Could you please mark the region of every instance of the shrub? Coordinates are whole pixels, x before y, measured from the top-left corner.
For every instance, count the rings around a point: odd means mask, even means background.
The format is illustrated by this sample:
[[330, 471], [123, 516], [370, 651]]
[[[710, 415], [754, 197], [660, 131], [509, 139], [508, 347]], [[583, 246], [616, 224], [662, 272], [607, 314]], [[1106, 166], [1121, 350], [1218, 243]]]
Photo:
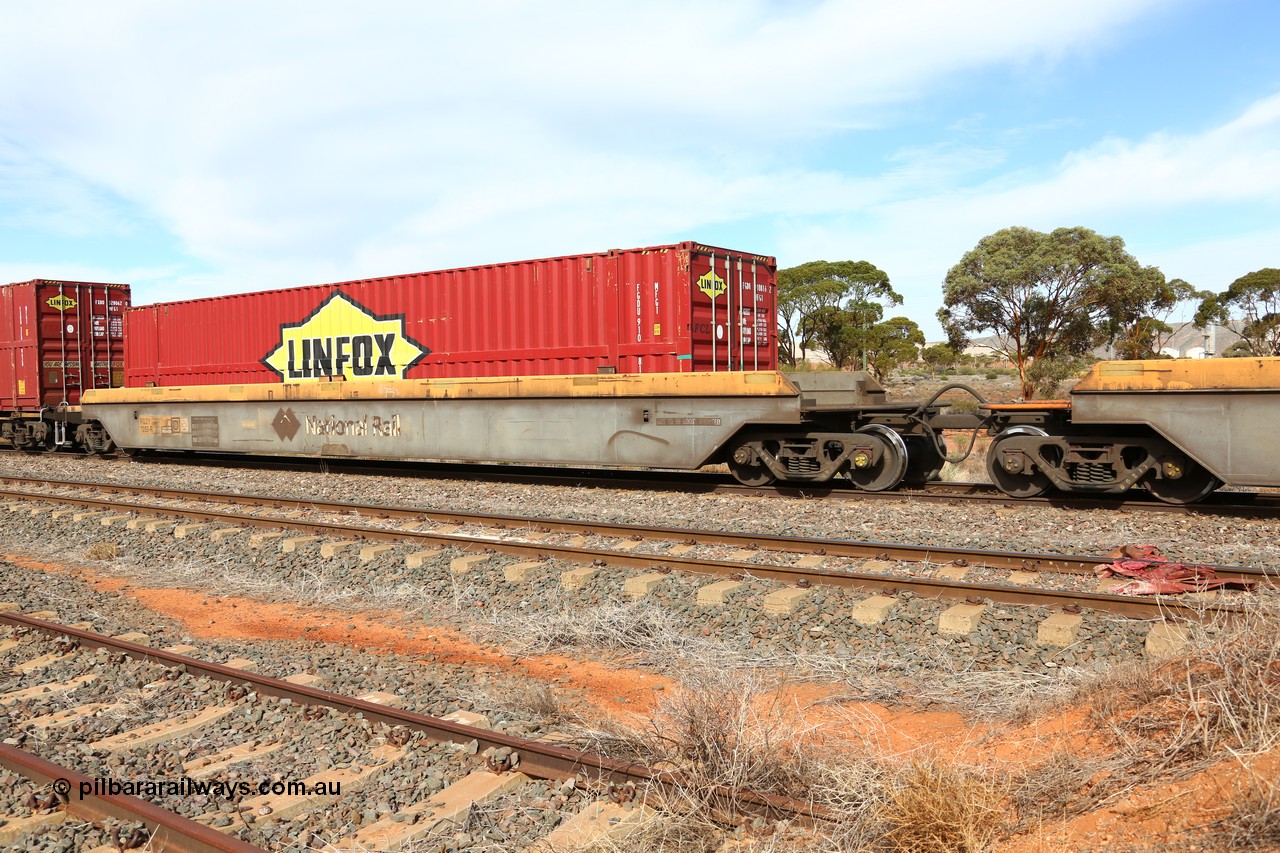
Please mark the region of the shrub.
[[978, 853], [989, 848], [1000, 825], [1000, 809], [1003, 793], [973, 771], [932, 760], [922, 760], [911, 765], [889, 797], [879, 816], [888, 828], [884, 837], [888, 849], [902, 853]]
[[112, 560], [118, 558], [121, 554], [121, 549], [116, 543], [99, 541], [90, 545], [86, 552], [86, 558], [93, 560]]

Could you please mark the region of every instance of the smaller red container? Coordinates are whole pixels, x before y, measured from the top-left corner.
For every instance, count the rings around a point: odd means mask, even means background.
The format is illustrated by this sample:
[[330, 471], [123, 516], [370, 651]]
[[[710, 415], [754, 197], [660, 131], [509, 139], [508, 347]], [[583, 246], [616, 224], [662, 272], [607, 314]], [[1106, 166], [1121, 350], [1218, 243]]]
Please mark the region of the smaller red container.
[[690, 243], [538, 259], [143, 306], [128, 312], [126, 327], [128, 349], [126, 383], [129, 387], [300, 382], [337, 377], [349, 380], [452, 378], [605, 373], [640, 373], [775, 369], [777, 365], [775, 267], [774, 258]]
[[123, 336], [124, 315], [130, 304], [130, 285], [61, 281], [35, 280], [0, 286], [0, 411], [27, 411], [79, 405], [81, 390], [123, 386], [125, 350]]

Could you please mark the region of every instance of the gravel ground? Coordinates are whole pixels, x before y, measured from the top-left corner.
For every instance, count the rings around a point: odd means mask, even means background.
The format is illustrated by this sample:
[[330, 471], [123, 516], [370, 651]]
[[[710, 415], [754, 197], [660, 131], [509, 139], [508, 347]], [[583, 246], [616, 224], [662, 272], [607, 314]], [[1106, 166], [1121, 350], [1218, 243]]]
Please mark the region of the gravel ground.
[[57, 541], [62, 560], [81, 561], [92, 545], [106, 540], [118, 546], [121, 555], [107, 570], [149, 585], [188, 586], [218, 594], [239, 593], [274, 601], [399, 611], [420, 623], [444, 623], [520, 652], [576, 649], [578, 653], [641, 654], [650, 664], [676, 671], [692, 659], [723, 667], [736, 660], [755, 665], [779, 665], [822, 673], [842, 670], [931, 679], [976, 670], [997, 671], [1015, 667], [1039, 673], [1141, 654], [1145, 625], [1087, 613], [1079, 642], [1065, 649], [1039, 647], [1035, 640], [1038, 623], [1047, 615], [1037, 608], [993, 607], [976, 632], [964, 637], [940, 637], [936, 630], [937, 615], [950, 604], [901, 594], [902, 605], [881, 625], [863, 626], [851, 617], [853, 606], [867, 594], [852, 590], [814, 589], [789, 613], [768, 613], [763, 606], [765, 597], [783, 586], [767, 579], [746, 577], [721, 606], [699, 605], [696, 596], [707, 580], [674, 572], [649, 597], [636, 602], [622, 594], [627, 570], [601, 569], [576, 591], [563, 588], [560, 573], [577, 566], [547, 561], [520, 584], [507, 583], [502, 569], [520, 559], [495, 555], [462, 577], [451, 573], [448, 566], [463, 552], [447, 549], [418, 568], [406, 568], [402, 558], [413, 548], [400, 548], [369, 564], [351, 555], [318, 560], [319, 542], [289, 554], [272, 547], [250, 548], [244, 535], [216, 541], [200, 536], [183, 539], [113, 526], [67, 524], [48, 515], [16, 513], [9, 515], [7, 533], [12, 544], [45, 553]]
[[[910, 598], [882, 626], [861, 626], [848, 613], [866, 593], [815, 589], [790, 615], [763, 612], [763, 597], [780, 586], [757, 578], [734, 592], [724, 608], [698, 606], [696, 590], [706, 581], [673, 573], [648, 600], [636, 603], [620, 594], [627, 571], [602, 570], [578, 591], [563, 590], [558, 575], [572, 566], [548, 562], [521, 585], [507, 583], [501, 569], [519, 559], [495, 556], [465, 576], [452, 576], [447, 567], [461, 552], [447, 549], [417, 570], [404, 567], [405, 546], [368, 565], [349, 554], [319, 561], [317, 542], [294, 553], [248, 548], [243, 535], [215, 543], [201, 536], [181, 540], [140, 531], [72, 525], [19, 514], [11, 517], [9, 536], [36, 550], [58, 543], [64, 557], [81, 560], [91, 544], [107, 539], [120, 545], [122, 555], [109, 568], [148, 583], [252, 595], [269, 600], [402, 611], [416, 620], [440, 621], [509, 645], [517, 652], [574, 645], [602, 652], [654, 652], [653, 636], [665, 635], [665, 651], [707, 650], [706, 642], [762, 660], [788, 661], [799, 655], [825, 656], [820, 673], [842, 659], [875, 671], [912, 675], [1024, 668], [1040, 672], [1140, 654], [1145, 625], [1087, 613], [1079, 643], [1067, 649], [1044, 649], [1035, 644], [1035, 629], [1044, 612], [1032, 608], [994, 607], [975, 635], [957, 638], [939, 638], [933, 627], [944, 603]], [[29, 475], [42, 461], [49, 476], [165, 486], [522, 515], [657, 524], [707, 529], [1091, 554], [1129, 543], [1153, 544], [1180, 559], [1280, 567], [1280, 522], [1026, 507], [991, 512], [987, 507], [752, 498], [573, 488], [292, 473], [6, 455], [0, 457], [0, 472]], [[619, 625], [644, 626], [645, 643], [616, 636], [615, 626], [568, 627], [569, 615], [608, 612]], [[930, 574], [932, 567], [905, 564], [884, 570]], [[982, 579], [1000, 581], [1006, 573], [988, 572]], [[653, 604], [663, 604], [663, 616], [655, 623]], [[1079, 586], [1080, 578], [1067, 578], [1063, 586]], [[769, 563], [767, 551], [754, 558]]]
[[[1034, 636], [1042, 610], [992, 605], [977, 631], [966, 637], [939, 637], [934, 626], [945, 603], [904, 594], [892, 617], [879, 626], [861, 626], [848, 614], [865, 593], [813, 589], [792, 613], [768, 614], [760, 605], [780, 585], [748, 576], [721, 608], [697, 604], [698, 580], [672, 573], [647, 598], [636, 602], [621, 594], [628, 572], [602, 568], [578, 590], [564, 590], [558, 576], [569, 567], [547, 562], [519, 586], [506, 582], [502, 568], [520, 560], [496, 555], [463, 577], [451, 575], [448, 563], [461, 553], [448, 549], [416, 570], [404, 566], [405, 547], [367, 565], [351, 555], [319, 560], [317, 542], [295, 553], [249, 548], [244, 535], [216, 542], [200, 536], [187, 539], [17, 513], [5, 515], [5, 546], [12, 551], [94, 566], [85, 552], [104, 540], [119, 545], [119, 557], [95, 565], [143, 585], [188, 587], [211, 594], [245, 594], [269, 601], [397, 611], [409, 625], [448, 624], [521, 653], [553, 649], [629, 660], [679, 675], [688, 668], [779, 667], [797, 676], [845, 683], [849, 696], [892, 697], [910, 683], [915, 693], [946, 702], [959, 693], [984, 702], [983, 678], [1018, 672], [1034, 690], [1048, 691], [1058, 674], [1140, 655], [1147, 625], [1086, 612], [1079, 642], [1064, 650], [1037, 647]], [[1124, 543], [1152, 544], [1184, 560], [1280, 567], [1280, 522], [1020, 507], [996, 513], [979, 506], [777, 499], [271, 472], [0, 454], [0, 473], [348, 501], [803, 536], [823, 536], [982, 548], [1096, 554]], [[56, 609], [62, 622], [89, 621], [103, 634], [144, 628], [157, 646], [188, 642], [206, 659], [253, 658], [269, 676], [315, 671], [338, 693], [382, 690], [404, 696], [410, 709], [438, 715], [462, 708], [485, 711], [500, 729], [536, 736], [548, 730], [547, 720], [493, 698], [530, 690], [527, 679], [313, 643], [201, 641], [120, 593], [100, 593], [73, 578], [0, 563], [0, 598], [29, 610]], [[381, 733], [343, 721], [294, 719], [299, 710], [265, 698], [213, 696], [236, 702], [246, 728], [264, 721], [294, 725], [306, 746], [287, 761], [292, 779], [339, 763], [363, 761]], [[453, 749], [425, 746], [393, 771], [379, 788], [334, 806], [331, 825], [353, 827], [435, 791], [466, 767]], [[505, 803], [453, 838], [453, 847], [532, 838], [582, 804], [579, 792], [548, 788], [531, 804]], [[191, 705], [191, 694], [145, 696], [129, 723], [107, 721], [50, 736], [47, 747], [84, 771], [119, 777], [143, 759], [127, 751], [115, 766], [83, 751], [86, 742]], [[0, 730], [9, 731], [21, 721], [94, 696], [127, 694], [154, 679], [155, 669], [133, 664], [110, 676], [117, 681], [0, 710]], [[87, 671], [83, 653], [36, 677], [5, 673], [0, 691]], [[102, 834], [74, 825], [45, 833], [39, 850], [71, 849]], [[171, 766], [225, 746], [216, 740], [160, 753]], [[303, 828], [301, 823], [260, 830], [253, 841], [283, 845]], [[0, 812], [26, 798], [21, 785], [9, 785]]]
[[[789, 566], [801, 558], [812, 559], [806, 552], [765, 549], [744, 550], [739, 547], [700, 542], [701, 535], [695, 532], [681, 540], [645, 539], [639, 535], [618, 536], [573, 534], [539, 530], [538, 522], [512, 527], [505, 523], [487, 527], [477, 523], [458, 525], [399, 518], [353, 517], [349, 512], [308, 511], [307, 522], [343, 525], [356, 521], [360, 527], [444, 534], [487, 542], [532, 543], [652, 556], [670, 565], [674, 554], [681, 558], [725, 561], [760, 567]], [[818, 567], [827, 571], [919, 579], [958, 578], [941, 573], [957, 568], [951, 563], [827, 556]], [[128, 504], [172, 509], [243, 513], [258, 518], [299, 518], [298, 510], [284, 512], [276, 506], [241, 506], [211, 501], [181, 501], [143, 496], [127, 496]], [[1039, 571], [1032, 583], [1036, 588], [1078, 592], [1095, 592], [1098, 581], [1092, 573], [1056, 572], [1047, 570]], [[962, 579], [970, 583], [1006, 585], [1027, 585], [1027, 579], [1011, 580], [1011, 570], [987, 568], [975, 557], [975, 565], [966, 566]], [[1212, 593], [1218, 604], [1247, 605], [1258, 593], [1228, 588]], [[70, 498], [96, 497], [99, 491], [83, 487], [50, 489], [48, 494]], [[401, 558], [417, 548], [407, 546], [396, 551]], [[394, 569], [389, 573], [399, 580], [403, 575]], [[171, 529], [178, 521], [167, 521]], [[998, 512], [1018, 512], [1001, 508]]]
[[[264, 743], [285, 737], [289, 743], [273, 755], [231, 767], [216, 777], [229, 782], [305, 778], [329, 769], [371, 764], [374, 748], [385, 742], [386, 728], [330, 710], [317, 717], [286, 700], [258, 696], [237, 686], [183, 674], [154, 686], [165, 675], [164, 667], [128, 660], [104, 667], [105, 653], [84, 651], [55, 661], [36, 673], [14, 673], [14, 665], [58, 649], [58, 640], [39, 633], [16, 632], [25, 642], [0, 654], [0, 693], [98, 672], [98, 679], [66, 693], [48, 693], [0, 708], [0, 727], [9, 742], [94, 778], [148, 780], [180, 777], [184, 763], [248, 741]], [[200, 648], [196, 655], [215, 660], [249, 656], [264, 674], [281, 676], [302, 670], [324, 674], [329, 689], [355, 694], [377, 689], [404, 695], [406, 708], [437, 715], [464, 708], [485, 711], [501, 730], [534, 736], [547, 732], [542, 722], [498, 705], [489, 697], [516, 694], [530, 686], [526, 680], [467, 667], [434, 665], [396, 655], [378, 655], [318, 644], [206, 641], [184, 636], [179, 626], [118, 594], [97, 592], [73, 577], [29, 571], [2, 562], [3, 598], [31, 611], [56, 604], [62, 621], [92, 621], [94, 631], [111, 634], [147, 625], [154, 645], [187, 642]], [[269, 849], [302, 850], [309, 841], [333, 840], [410, 804], [423, 801], [477, 767], [473, 746], [436, 744], [415, 737], [408, 753], [372, 784], [315, 814], [276, 824], [256, 814], [236, 814], [234, 802], [207, 795], [161, 797], [158, 804], [189, 817], [216, 814], [216, 825], [242, 824], [236, 835]], [[573, 791], [550, 802], [540, 788], [525, 796], [518, 820], [478, 828], [463, 839], [463, 848], [486, 841], [508, 840], [525, 847], [590, 800], [589, 794]], [[93, 741], [214, 705], [234, 705], [231, 716], [202, 728], [200, 736], [110, 753], [89, 747]], [[29, 850], [72, 850], [107, 842], [105, 834], [88, 826], [74, 825], [43, 829]], [[91, 701], [118, 705], [78, 724], [38, 731], [24, 727], [28, 721]], [[0, 778], [0, 815], [31, 815], [29, 784]], [[482, 705], [464, 696], [490, 698]]]
[[806, 500], [508, 484], [247, 470], [55, 456], [34, 456], [0, 453], [0, 474], [109, 482], [362, 503], [375, 503], [536, 517], [561, 518], [799, 536], [830, 537], [930, 545], [1097, 555], [1122, 544], [1153, 544], [1177, 559], [1222, 564], [1280, 568], [1280, 521], [1097, 510], [1068, 510], [1039, 506], [1016, 506], [994, 512], [986, 505]]

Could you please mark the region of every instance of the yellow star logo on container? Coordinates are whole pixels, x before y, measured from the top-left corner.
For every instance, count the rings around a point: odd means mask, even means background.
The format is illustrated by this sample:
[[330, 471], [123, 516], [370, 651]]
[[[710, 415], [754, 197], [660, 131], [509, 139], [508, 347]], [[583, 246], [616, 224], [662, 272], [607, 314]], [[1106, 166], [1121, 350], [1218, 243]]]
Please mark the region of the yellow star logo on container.
[[711, 271], [698, 278], [696, 282], [698, 288], [711, 299], [713, 300], [727, 291], [727, 284], [725, 280], [717, 275], [714, 271]]
[[260, 362], [277, 373], [284, 382], [343, 378], [350, 380], [404, 379], [409, 370], [429, 354], [430, 350], [405, 334], [404, 314], [379, 317], [342, 291], [334, 291], [309, 317], [298, 323], [282, 325], [280, 343]]

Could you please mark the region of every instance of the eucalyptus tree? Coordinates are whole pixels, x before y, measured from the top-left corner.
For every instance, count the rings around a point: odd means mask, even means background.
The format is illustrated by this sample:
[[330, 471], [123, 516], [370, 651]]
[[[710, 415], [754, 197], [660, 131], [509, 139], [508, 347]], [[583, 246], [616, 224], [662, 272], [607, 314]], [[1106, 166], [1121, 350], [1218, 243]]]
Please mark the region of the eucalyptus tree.
[[1226, 324], [1238, 312], [1242, 321], [1240, 333], [1249, 353], [1254, 356], [1280, 356], [1280, 268], [1264, 268], [1237, 278], [1222, 294], [1205, 293], [1196, 314], [1196, 325], [1202, 328], [1212, 322]]
[[994, 348], [1016, 365], [1025, 400], [1035, 396], [1035, 377], [1028, 373], [1037, 360], [1078, 358], [1096, 346], [1140, 325], [1138, 321], [1164, 302], [1169, 285], [1156, 267], [1143, 267], [1126, 249], [1120, 236], [1105, 237], [1083, 227], [1060, 228], [1048, 233], [1015, 226], [987, 235], [948, 272], [943, 286], [944, 302], [938, 314], [953, 347], [962, 349], [971, 333], [993, 332], [998, 340]]
[[[779, 351], [783, 359], [795, 366], [797, 348], [802, 355], [810, 348], [824, 346], [818, 339], [824, 332], [830, 336], [833, 323], [861, 321], [872, 314], [870, 306], [899, 305], [903, 299], [892, 287], [888, 275], [870, 262], [852, 260], [832, 262], [819, 260], [780, 270], [777, 277], [778, 287], [777, 294]], [[874, 314], [875, 320], [879, 320], [881, 314]]]

